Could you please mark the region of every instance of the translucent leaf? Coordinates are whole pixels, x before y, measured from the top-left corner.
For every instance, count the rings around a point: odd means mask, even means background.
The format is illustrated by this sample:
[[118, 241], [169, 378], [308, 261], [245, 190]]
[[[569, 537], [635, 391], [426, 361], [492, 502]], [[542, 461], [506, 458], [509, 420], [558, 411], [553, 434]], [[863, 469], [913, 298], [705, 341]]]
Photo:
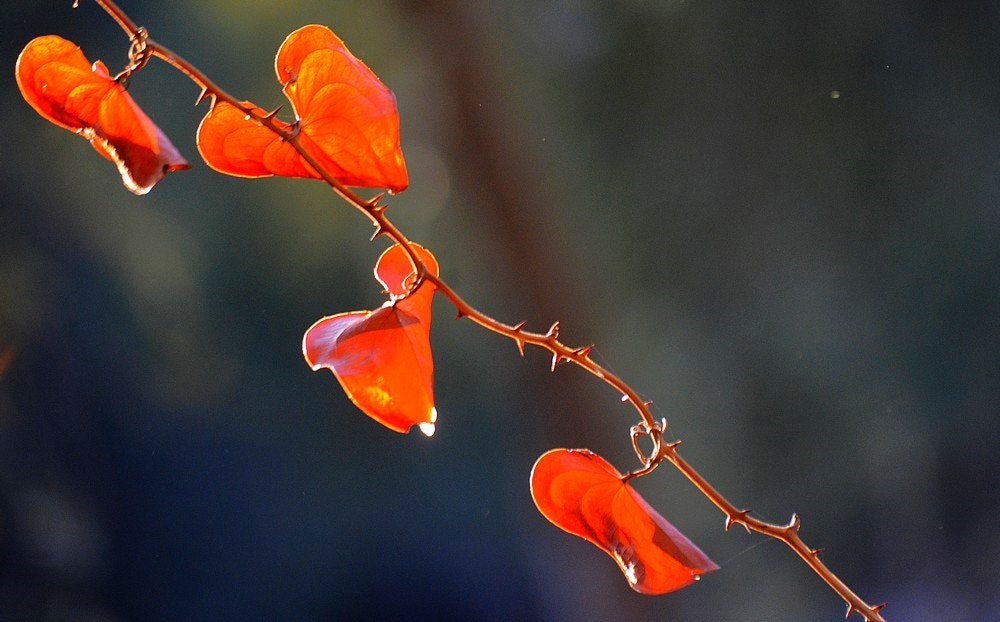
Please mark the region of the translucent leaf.
[[157, 126], [148, 118], [120, 84], [113, 80], [102, 62], [89, 63], [77, 45], [56, 35], [47, 35], [31, 40], [21, 53], [16, 63], [16, 77], [19, 88], [26, 101], [45, 118], [86, 138], [99, 153], [116, 164], [126, 187], [136, 194], [146, 194], [167, 172], [190, 168], [188, 164]]
[[[408, 178], [399, 142], [399, 119], [394, 95], [363, 62], [352, 55], [341, 40], [327, 26], [307, 25], [290, 34], [280, 47], [275, 60], [276, 74], [300, 124], [298, 137], [302, 145], [335, 179], [348, 186], [381, 187], [397, 193], [407, 187]], [[198, 132], [198, 147], [205, 161], [219, 172], [245, 177], [280, 176], [318, 178], [317, 172], [299, 156], [292, 146], [230, 104], [218, 101], [201, 122]], [[245, 102], [260, 113], [265, 111]], [[285, 129], [292, 126], [279, 122]]]
[[[303, 355], [313, 371], [326, 368], [332, 371], [350, 398], [363, 412], [391, 429], [405, 433], [415, 424], [428, 436], [433, 434], [436, 417], [433, 392], [433, 363], [429, 339], [433, 284], [425, 281], [414, 292], [404, 295], [403, 282], [411, 281], [415, 273], [403, 248], [396, 245], [384, 251], [376, 266], [375, 273], [387, 290], [399, 295], [375, 311], [355, 311], [322, 318], [306, 331], [303, 340]], [[438, 267], [432, 254], [418, 245], [414, 245], [423, 262], [436, 276]]]
[[603, 458], [587, 450], [554, 449], [542, 455], [535, 464], [531, 476], [531, 492], [537, 507], [546, 518], [557, 526], [595, 544], [615, 560], [632, 588], [641, 593], [660, 594], [686, 587], [702, 574], [719, 569], [702, 551], [658, 513], [629, 485], [622, 481], [622, 475]]

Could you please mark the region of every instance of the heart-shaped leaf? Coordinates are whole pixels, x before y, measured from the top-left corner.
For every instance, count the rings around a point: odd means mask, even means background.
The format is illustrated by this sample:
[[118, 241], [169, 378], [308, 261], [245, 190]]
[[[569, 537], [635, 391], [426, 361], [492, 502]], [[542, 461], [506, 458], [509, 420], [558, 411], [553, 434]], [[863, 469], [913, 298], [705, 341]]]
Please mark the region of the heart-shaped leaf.
[[[406, 293], [416, 273], [404, 249], [396, 244], [385, 251], [376, 263], [375, 274], [393, 298], [377, 310], [348, 312], [322, 318], [306, 331], [303, 340], [303, 354], [313, 371], [326, 367], [333, 372], [349, 397], [366, 414], [393, 430], [405, 433], [415, 424], [428, 436], [433, 435], [436, 416], [433, 393], [433, 363], [429, 340], [434, 284], [425, 280], [414, 292]], [[437, 276], [438, 266], [433, 254], [415, 243], [414, 248], [428, 271]]]
[[191, 168], [157, 126], [150, 120], [118, 82], [111, 78], [105, 65], [99, 60], [91, 65], [77, 45], [56, 35], [47, 35], [31, 40], [18, 57], [16, 68], [16, 81], [25, 100], [45, 118], [86, 138], [99, 153], [116, 164], [126, 187], [136, 194], [145, 194], [169, 171]]
[[717, 565], [648, 504], [623, 478], [614, 467], [598, 455], [584, 449], [554, 449], [542, 455], [535, 464], [531, 476], [531, 492], [537, 507], [547, 519], [562, 529], [592, 542], [614, 558], [633, 589], [641, 593], [660, 594], [686, 587], [702, 574], [718, 569]]
[[[298, 138], [301, 144], [335, 179], [348, 186], [381, 187], [397, 193], [407, 187], [408, 178], [399, 142], [399, 119], [394, 95], [363, 62], [352, 55], [341, 39], [325, 26], [309, 25], [292, 32], [281, 45], [275, 59], [276, 74], [300, 124]], [[198, 131], [198, 147], [207, 164], [220, 172], [245, 177], [279, 176], [319, 178], [318, 174], [288, 143], [251, 119], [242, 111], [225, 102], [217, 102], [202, 121]], [[245, 101], [244, 104], [263, 114], [262, 110]], [[276, 121], [286, 130], [293, 126]]]

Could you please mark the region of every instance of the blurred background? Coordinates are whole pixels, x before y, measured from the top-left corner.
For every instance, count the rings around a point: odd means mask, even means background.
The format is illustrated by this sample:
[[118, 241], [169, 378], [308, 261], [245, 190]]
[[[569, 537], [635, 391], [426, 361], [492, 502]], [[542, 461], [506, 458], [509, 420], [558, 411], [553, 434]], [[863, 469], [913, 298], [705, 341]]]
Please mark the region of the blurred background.
[[[869, 603], [888, 601], [888, 620], [1000, 620], [1000, 496], [1000, 7], [994, 2], [747, 2], [670, 0], [394, 1], [122, 0], [133, 18], [236, 95], [270, 108], [283, 100], [273, 74], [273, 55], [286, 34], [307, 22], [329, 24], [397, 95], [412, 188], [390, 200], [390, 215], [414, 239], [436, 251], [444, 275], [469, 302], [502, 320], [541, 330], [560, 319], [567, 343], [596, 344], [595, 357], [651, 399], [689, 460], [733, 502], [775, 522], [800, 513], [805, 541]], [[311, 373], [300, 353], [301, 334], [318, 317], [382, 303], [370, 270], [386, 241], [369, 242], [370, 224], [317, 181], [228, 179], [201, 164], [192, 137], [206, 106], [192, 108], [198, 89], [157, 60], [132, 80], [130, 92], [194, 165], [138, 198], [122, 188], [117, 171], [82, 140], [42, 120], [20, 97], [13, 79], [14, 59], [30, 38], [52, 32], [71, 39], [115, 70], [125, 64], [127, 39], [93, 2], [40, 1], [8, 4], [4, 10], [0, 210], [0, 620], [172, 621], [398, 619], [591, 620], [839, 620], [845, 605], [782, 544], [723, 527], [723, 516], [668, 465], [635, 484], [645, 498], [723, 567], [690, 588], [660, 598], [635, 594], [606, 554], [545, 522], [529, 498], [528, 475], [536, 457], [552, 447], [590, 447], [624, 470], [637, 466], [627, 436], [636, 416], [603, 384], [566, 365], [550, 375], [547, 357], [474, 327], [439, 299], [433, 330], [439, 427], [434, 438], [392, 433], [353, 408], [329, 372]]]

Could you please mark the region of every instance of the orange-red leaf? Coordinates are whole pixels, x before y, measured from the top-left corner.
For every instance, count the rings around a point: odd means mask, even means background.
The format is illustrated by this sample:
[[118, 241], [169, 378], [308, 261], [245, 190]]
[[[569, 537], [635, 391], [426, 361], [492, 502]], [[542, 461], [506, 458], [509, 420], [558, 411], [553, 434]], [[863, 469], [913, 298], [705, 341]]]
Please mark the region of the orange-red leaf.
[[[407, 188], [408, 178], [399, 142], [399, 119], [394, 95], [363, 62], [352, 55], [341, 40], [327, 26], [309, 25], [292, 32], [281, 45], [275, 59], [277, 77], [301, 124], [297, 140], [335, 179], [348, 186], [381, 187], [397, 192]], [[319, 178], [318, 174], [287, 142], [251, 119], [244, 112], [225, 102], [217, 102], [202, 121], [198, 131], [198, 148], [208, 165], [224, 173], [245, 177], [280, 176]], [[264, 112], [248, 102], [243, 103], [259, 112]]]
[[[391, 429], [405, 433], [415, 424], [427, 435], [433, 434], [436, 417], [433, 393], [433, 363], [429, 340], [433, 283], [425, 281], [414, 292], [406, 294], [405, 284], [411, 282], [415, 272], [403, 248], [395, 244], [383, 253], [376, 265], [375, 274], [394, 298], [377, 310], [348, 312], [322, 318], [306, 331], [303, 340], [303, 354], [313, 371], [326, 367], [333, 372], [349, 397], [363, 412]], [[433, 254], [418, 245], [413, 246], [428, 270], [437, 276], [438, 266]]]
[[191, 168], [157, 126], [147, 117], [121, 85], [111, 78], [104, 64], [99, 60], [91, 65], [76, 44], [55, 35], [47, 35], [31, 40], [18, 57], [16, 68], [16, 77], [19, 88], [26, 101], [45, 118], [86, 138], [99, 153], [116, 164], [126, 187], [136, 194], [145, 194], [169, 171]]
[[560, 528], [590, 541], [606, 552], [616, 561], [632, 588], [641, 593], [661, 594], [687, 586], [702, 574], [718, 569], [717, 565], [648, 504], [622, 477], [615, 468], [601, 457], [587, 450], [554, 449], [542, 455], [535, 464], [531, 476], [531, 492], [537, 507], [545, 517]]

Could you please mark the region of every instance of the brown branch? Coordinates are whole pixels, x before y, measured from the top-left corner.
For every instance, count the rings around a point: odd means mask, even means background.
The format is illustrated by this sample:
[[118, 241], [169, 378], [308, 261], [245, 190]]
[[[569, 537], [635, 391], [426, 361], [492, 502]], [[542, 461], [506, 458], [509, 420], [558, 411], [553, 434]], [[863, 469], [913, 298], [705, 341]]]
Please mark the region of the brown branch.
[[[133, 42], [142, 41], [143, 53], [158, 57], [188, 76], [202, 90], [197, 102], [211, 96], [213, 106], [219, 99], [237, 108], [261, 125], [287, 141], [335, 192], [369, 218], [375, 226], [375, 236], [386, 235], [405, 249], [418, 275], [411, 290], [425, 280], [431, 281], [456, 308], [460, 317], [464, 316], [482, 327], [511, 339], [522, 355], [526, 344], [548, 350], [552, 355], [552, 371], [563, 362], [572, 362], [615, 389], [636, 409], [642, 422], [632, 429], [633, 444], [643, 466], [626, 474], [625, 479], [647, 475], [666, 458], [697, 488], [726, 515], [726, 531], [734, 524], [784, 542], [847, 603], [847, 617], [856, 612], [870, 622], [885, 622], [880, 613], [885, 604], [869, 605], [832, 572], [819, 558], [821, 550], [808, 547], [798, 534], [802, 522], [795, 513], [787, 524], [772, 524], [752, 517], [749, 510], [737, 508], [710, 484], [698, 471], [678, 454], [679, 441], [664, 444], [662, 436], [667, 422], [657, 422], [650, 409], [650, 403], [643, 400], [629, 384], [591, 358], [592, 346], [572, 347], [560, 341], [558, 321], [543, 333], [524, 330], [525, 322], [509, 325], [494, 319], [467, 303], [442, 279], [427, 270], [410, 241], [386, 216], [381, 194], [371, 199], [364, 199], [332, 176], [298, 140], [298, 123], [287, 129], [276, 123], [274, 113], [261, 114], [218, 86], [193, 65], [166, 47], [149, 38], [146, 30], [135, 23], [111, 0], [95, 0], [122, 28]], [[653, 442], [653, 451], [647, 456], [642, 454], [636, 441], [639, 435], [649, 435]], [[141, 62], [132, 69], [141, 68]]]

